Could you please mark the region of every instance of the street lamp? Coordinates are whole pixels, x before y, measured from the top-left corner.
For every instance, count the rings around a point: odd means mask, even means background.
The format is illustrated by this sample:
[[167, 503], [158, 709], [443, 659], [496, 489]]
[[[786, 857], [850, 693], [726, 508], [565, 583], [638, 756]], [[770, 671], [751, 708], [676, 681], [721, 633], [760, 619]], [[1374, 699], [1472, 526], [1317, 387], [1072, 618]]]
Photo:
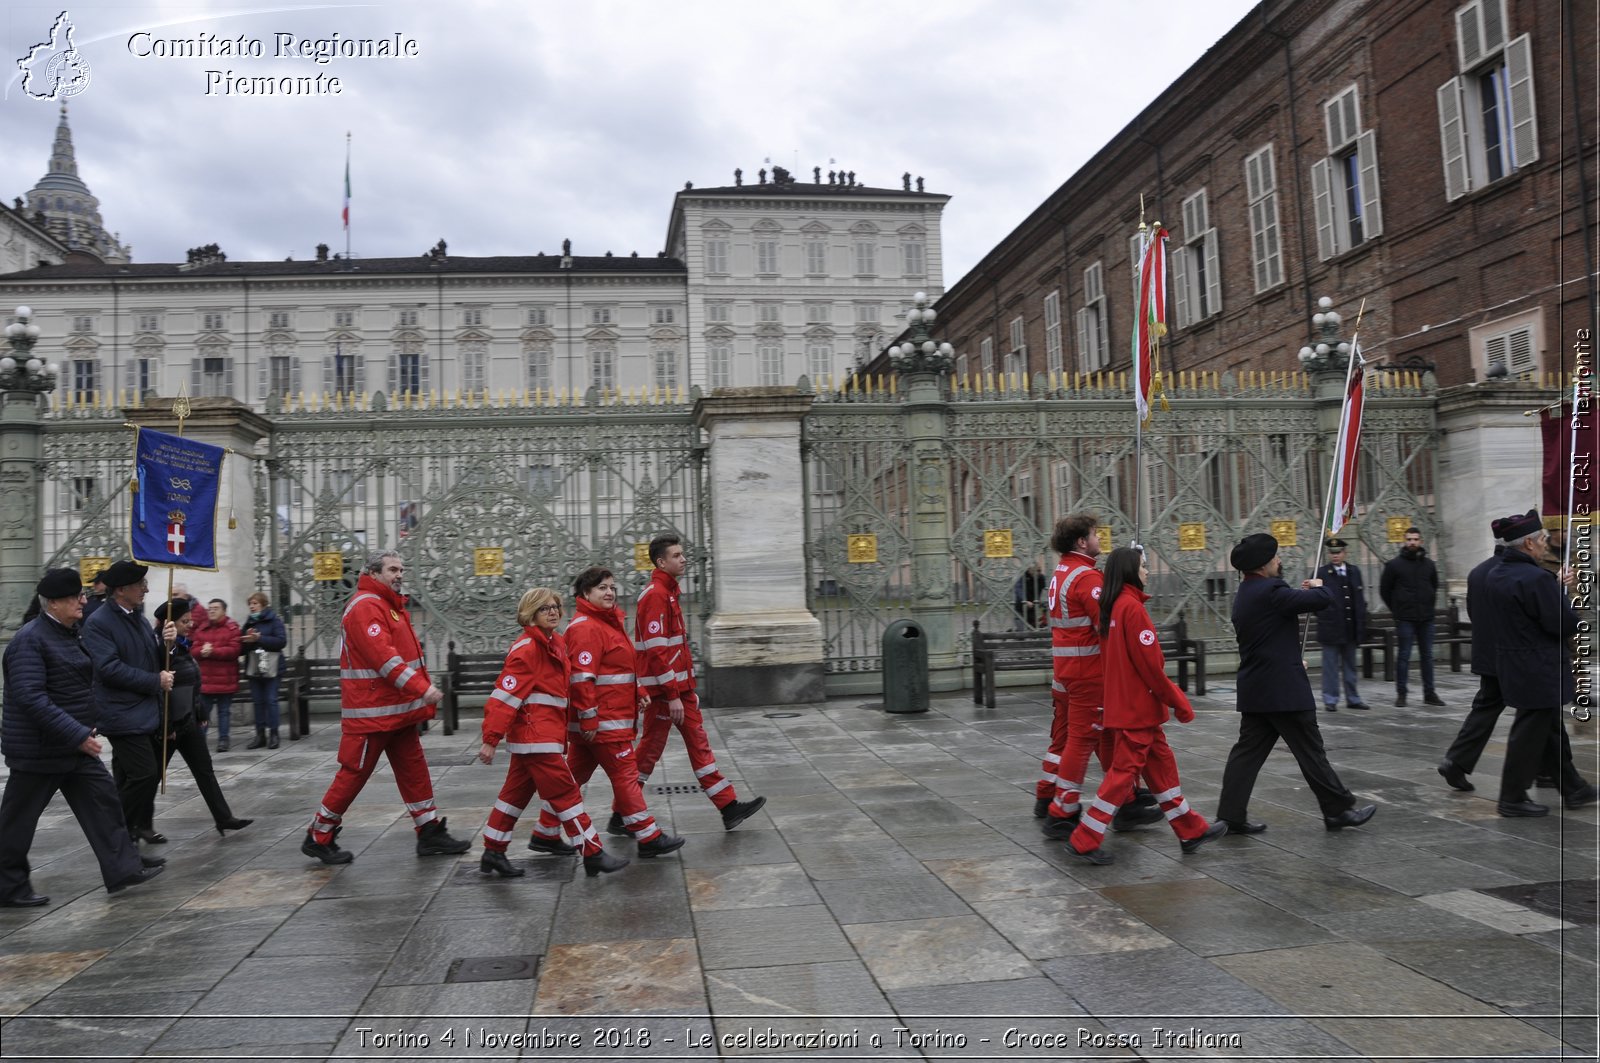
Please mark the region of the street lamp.
[[906, 313], [908, 331], [901, 343], [890, 346], [887, 351], [893, 369], [902, 375], [929, 373], [937, 374], [949, 371], [954, 365], [954, 348], [950, 343], [935, 341], [931, 336], [930, 327], [936, 319], [936, 313], [928, 304], [928, 295], [919, 291], [913, 297], [914, 306]]
[[54, 389], [59, 368], [56, 364], [47, 364], [32, 353], [40, 335], [40, 328], [31, 322], [32, 312], [28, 306], [18, 306], [14, 314], [15, 320], [4, 328], [4, 333], [12, 352], [0, 358], [0, 391], [21, 391], [37, 393], [48, 393]]
[[1335, 372], [1342, 374], [1346, 371], [1352, 344], [1339, 338], [1339, 330], [1343, 318], [1332, 308], [1332, 299], [1324, 295], [1318, 301], [1319, 311], [1312, 316], [1314, 331], [1313, 343], [1301, 347], [1298, 353], [1299, 360], [1304, 368], [1311, 372]]

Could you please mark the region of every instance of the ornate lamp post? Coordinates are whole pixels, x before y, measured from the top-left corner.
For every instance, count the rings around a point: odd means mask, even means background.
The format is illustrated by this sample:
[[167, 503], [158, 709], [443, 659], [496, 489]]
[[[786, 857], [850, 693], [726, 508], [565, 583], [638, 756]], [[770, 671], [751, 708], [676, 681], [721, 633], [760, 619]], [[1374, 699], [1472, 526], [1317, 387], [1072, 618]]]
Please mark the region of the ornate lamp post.
[[11, 351], [0, 358], [0, 512], [7, 516], [0, 524], [0, 642], [4, 642], [16, 630], [42, 566], [42, 426], [41, 419], [42, 397], [56, 387], [57, 366], [46, 364], [32, 352], [41, 331], [31, 320], [33, 312], [25, 306], [16, 308], [14, 321], [3, 329]]
[[1351, 344], [1339, 338], [1339, 331], [1342, 321], [1341, 316], [1331, 308], [1333, 304], [1331, 297], [1323, 296], [1318, 301], [1319, 311], [1313, 315], [1312, 322], [1315, 330], [1313, 343], [1300, 347], [1298, 357], [1303, 367], [1315, 377], [1328, 372], [1343, 378], [1348, 367]]
[[5, 327], [4, 333], [12, 352], [0, 358], [0, 391], [22, 391], [44, 394], [54, 389], [59, 367], [53, 364], [46, 364], [32, 353], [40, 335], [40, 328], [31, 322], [32, 312], [26, 305], [15, 309], [16, 320]]
[[907, 313], [906, 317], [909, 333], [903, 341], [888, 348], [891, 364], [897, 373], [906, 378], [914, 374], [940, 374], [948, 371], [954, 367], [954, 348], [947, 342], [938, 342], [931, 338], [930, 327], [936, 319], [936, 313], [928, 304], [928, 295], [919, 291], [913, 297], [913, 306]]

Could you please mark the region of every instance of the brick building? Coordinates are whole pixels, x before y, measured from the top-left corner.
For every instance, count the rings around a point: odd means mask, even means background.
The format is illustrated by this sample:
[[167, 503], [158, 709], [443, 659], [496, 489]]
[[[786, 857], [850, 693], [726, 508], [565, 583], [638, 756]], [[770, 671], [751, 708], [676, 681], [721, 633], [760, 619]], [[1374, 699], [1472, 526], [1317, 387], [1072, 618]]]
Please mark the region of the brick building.
[[1293, 370], [1319, 297], [1331, 297], [1348, 333], [1364, 300], [1361, 340], [1370, 363], [1434, 367], [1442, 387], [1482, 379], [1501, 364], [1509, 375], [1558, 371], [1577, 329], [1593, 322], [1595, 163], [1595, 19], [1573, 16], [1571, 3], [1505, 0], [1264, 0], [939, 299], [940, 329], [962, 355], [956, 372], [1126, 370], [1135, 305], [1132, 257], [1141, 206], [1170, 231], [1167, 370]]

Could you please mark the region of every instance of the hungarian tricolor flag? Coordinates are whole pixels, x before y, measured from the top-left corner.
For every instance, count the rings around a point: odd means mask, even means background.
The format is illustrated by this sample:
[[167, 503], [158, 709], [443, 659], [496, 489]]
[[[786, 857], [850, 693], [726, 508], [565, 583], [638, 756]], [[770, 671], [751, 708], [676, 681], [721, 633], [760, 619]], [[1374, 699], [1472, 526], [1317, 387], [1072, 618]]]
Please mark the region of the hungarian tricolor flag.
[[[1138, 268], [1139, 292], [1133, 336], [1132, 360], [1137, 414], [1140, 424], [1148, 423], [1151, 415], [1150, 404], [1154, 379], [1159, 373], [1159, 341], [1166, 334], [1165, 309], [1165, 248], [1168, 232], [1159, 226], [1153, 233], [1141, 232]], [[1162, 396], [1161, 401], [1164, 409], [1169, 408]]]
[[1364, 399], [1364, 362], [1357, 341], [1352, 347], [1346, 394], [1343, 405], [1335, 454], [1331, 496], [1327, 518], [1326, 535], [1331, 536], [1353, 517], [1358, 478], [1358, 463]]

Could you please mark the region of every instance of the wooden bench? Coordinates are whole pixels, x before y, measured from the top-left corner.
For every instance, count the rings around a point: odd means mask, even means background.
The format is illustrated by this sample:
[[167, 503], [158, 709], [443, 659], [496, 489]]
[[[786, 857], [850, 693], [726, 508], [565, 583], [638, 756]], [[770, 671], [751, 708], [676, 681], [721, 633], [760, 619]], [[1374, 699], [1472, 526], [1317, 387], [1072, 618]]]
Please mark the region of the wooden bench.
[[[1462, 619], [1462, 611], [1457, 600], [1451, 597], [1449, 607], [1435, 611], [1433, 640], [1436, 664], [1439, 647], [1448, 647], [1451, 672], [1461, 672], [1464, 661], [1463, 648], [1471, 649], [1471, 621]], [[1367, 639], [1361, 644], [1363, 677], [1372, 678], [1372, 654], [1379, 651], [1384, 655], [1383, 678], [1386, 683], [1395, 681], [1395, 663], [1398, 653], [1398, 633], [1392, 614], [1386, 614], [1369, 620], [1367, 627]]]
[[312, 698], [331, 698], [337, 701], [340, 696], [339, 661], [335, 658], [307, 658], [301, 653], [287, 661], [281, 682], [286, 704], [291, 741], [309, 734], [310, 705]]
[[[1049, 628], [1023, 631], [983, 632], [975, 619], [972, 637], [973, 667], [973, 700], [990, 708], [995, 706], [995, 676], [997, 672], [1051, 669], [1053, 660], [1051, 634]], [[1191, 665], [1194, 670], [1196, 695], [1206, 694], [1206, 646], [1204, 640], [1189, 638], [1185, 617], [1181, 613], [1174, 623], [1157, 627], [1161, 646], [1166, 662], [1177, 666], [1179, 688], [1188, 691]]]
[[493, 689], [506, 660], [505, 653], [481, 653], [465, 654], [457, 653], [453, 640], [447, 643], [447, 666], [442, 686], [445, 696], [441, 706], [447, 735], [459, 727], [460, 711], [459, 701], [462, 696], [486, 700]]

